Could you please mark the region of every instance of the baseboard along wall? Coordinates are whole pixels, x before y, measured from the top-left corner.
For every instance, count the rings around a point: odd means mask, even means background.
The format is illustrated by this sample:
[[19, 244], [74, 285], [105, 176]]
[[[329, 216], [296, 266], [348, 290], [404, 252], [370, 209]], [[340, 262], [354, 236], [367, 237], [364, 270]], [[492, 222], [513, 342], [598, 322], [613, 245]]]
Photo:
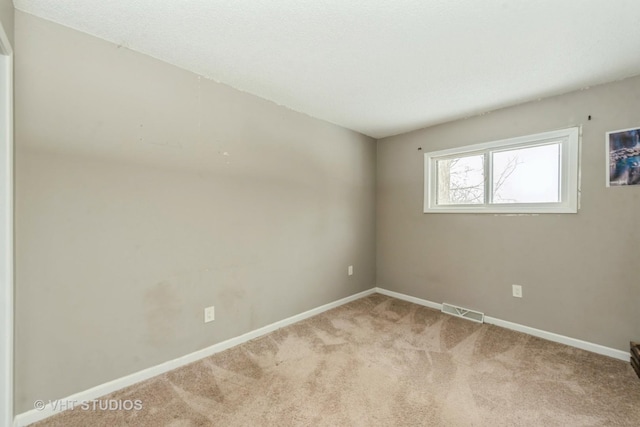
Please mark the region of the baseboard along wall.
[[58, 400], [46, 402], [41, 410], [34, 409], [17, 415], [14, 419], [14, 426], [23, 427], [50, 417], [68, 408], [67, 402], [72, 402], [78, 405], [82, 402], [89, 402], [116, 391], [189, 364], [274, 331], [358, 299], [368, 296], [375, 293], [375, 287], [366, 291], [361, 292], [301, 313], [252, 331], [189, 354], [108, 382]]
[[[46, 402], [41, 410], [34, 409], [17, 415], [14, 419], [14, 427], [23, 427], [50, 417], [68, 408], [63, 402], [74, 402], [78, 404], [85, 401], [92, 401], [113, 392], [202, 359], [300, 321], [361, 298], [377, 293], [438, 310], [442, 310], [442, 304], [422, 299], [377, 287], [373, 288], [293, 316], [189, 354], [114, 380], [58, 400]], [[567, 345], [629, 362], [630, 356], [627, 352], [537, 329], [491, 317], [484, 316], [485, 323], [491, 324]]]
[[[490, 324], [524, 333], [530, 335], [566, 345], [629, 362], [630, 358], [630, 353], [589, 342], [526, 326], [492, 317], [484, 315], [484, 323]], [[443, 309], [441, 304], [381, 288], [375, 288], [375, 292], [399, 299], [439, 310]]]

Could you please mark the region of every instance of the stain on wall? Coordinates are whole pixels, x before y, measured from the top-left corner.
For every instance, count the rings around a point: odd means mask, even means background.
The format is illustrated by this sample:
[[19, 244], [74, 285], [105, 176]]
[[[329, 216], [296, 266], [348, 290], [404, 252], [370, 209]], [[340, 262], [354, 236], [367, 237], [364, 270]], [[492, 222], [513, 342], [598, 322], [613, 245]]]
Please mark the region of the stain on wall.
[[158, 283], [153, 287], [146, 291], [144, 297], [144, 306], [147, 328], [145, 335], [148, 342], [155, 347], [163, 347], [172, 345], [176, 335], [180, 333], [176, 326], [179, 325], [179, 318], [184, 311], [184, 303], [180, 296], [181, 290], [177, 288], [168, 281], [163, 281]]
[[[137, 53], [17, 11], [16, 100], [16, 256], [16, 413], [32, 409], [33, 401], [61, 398], [192, 352], [375, 286], [375, 140], [295, 112]], [[216, 321], [203, 324], [203, 307], [216, 306]], [[346, 265], [355, 265], [357, 275], [347, 276]]]

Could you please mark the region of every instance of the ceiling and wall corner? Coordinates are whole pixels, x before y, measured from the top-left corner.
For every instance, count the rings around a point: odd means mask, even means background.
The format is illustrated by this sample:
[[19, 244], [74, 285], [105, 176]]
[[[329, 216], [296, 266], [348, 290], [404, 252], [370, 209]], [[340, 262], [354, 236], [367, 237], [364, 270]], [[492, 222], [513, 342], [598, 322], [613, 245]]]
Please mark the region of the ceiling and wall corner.
[[[437, 302], [442, 301], [484, 312], [489, 316], [617, 349], [628, 350], [629, 341], [640, 337], [640, 314], [637, 309], [640, 286], [635, 269], [628, 267], [637, 264], [637, 243], [640, 239], [636, 214], [640, 200], [640, 186], [609, 188], [604, 184], [608, 161], [605, 155], [605, 132], [638, 126], [638, 102], [640, 98], [640, 76], [630, 79], [499, 110], [494, 113], [448, 123], [381, 140], [377, 144], [377, 192], [376, 196], [377, 284], [385, 289]], [[478, 214], [426, 214], [422, 212], [424, 167], [424, 155], [417, 148], [428, 146], [435, 150], [504, 139], [511, 136], [535, 134], [543, 130], [567, 128], [581, 125], [580, 208], [578, 214], [506, 215]], [[513, 298], [512, 284], [521, 285], [524, 298]]]
[[[179, 357], [375, 286], [375, 139], [273, 104], [150, 57], [19, 11], [16, 16], [16, 182], [15, 413], [32, 410], [35, 399], [58, 399]], [[215, 322], [203, 323], [204, 307], [215, 305]], [[349, 277], [347, 266], [354, 265], [355, 274]]]
[[[18, 86], [18, 231], [22, 261], [18, 260], [16, 413], [31, 409], [33, 399], [64, 396], [177, 356], [378, 283], [405, 283], [393, 289], [426, 297], [423, 283], [434, 282], [432, 300], [474, 298], [490, 282], [479, 302], [491, 312], [499, 301], [503, 317], [621, 348], [624, 337], [638, 331], [632, 304], [637, 284], [600, 242], [623, 236], [626, 245], [635, 241], [634, 208], [625, 208], [623, 221], [610, 236], [606, 228], [632, 200], [602, 188], [602, 129], [619, 128], [637, 114], [632, 107], [639, 78], [378, 141], [291, 111], [295, 110], [372, 135], [381, 136], [638, 73], [636, 1], [589, 2], [485, 2], [482, 8], [464, 1], [317, 3], [253, 1], [250, 7], [216, 2], [129, 2], [50, 2], [17, 0], [16, 27]], [[580, 121], [575, 112], [593, 114], [588, 141], [585, 208], [571, 226], [564, 227], [565, 217], [515, 217], [507, 226], [497, 217], [425, 217], [421, 212], [421, 155], [416, 155], [417, 139], [435, 146], [562, 127]], [[527, 300], [547, 310], [552, 299], [571, 302], [571, 308], [538, 318], [512, 304], [500, 286], [521, 268], [525, 272]], [[502, 255], [514, 261], [459, 287], [452, 286], [464, 273], [452, 262], [479, 254], [488, 259]], [[559, 263], [586, 264], [572, 249], [575, 229], [587, 230], [581, 242], [592, 243], [592, 259], [610, 261], [607, 269], [564, 270]], [[201, 324], [203, 301], [225, 301], [216, 315], [230, 320], [210, 334]], [[604, 323], [586, 315], [601, 310], [603, 297], [607, 308], [621, 309]], [[477, 234], [493, 231], [500, 240], [487, 251]], [[33, 15], [115, 42], [122, 48], [46, 21]], [[346, 276], [342, 263], [356, 257], [356, 276]], [[228, 87], [232, 86], [289, 107], [290, 111]], [[167, 62], [226, 83], [221, 85], [171, 66]], [[577, 310], [592, 324], [573, 325]], [[552, 252], [544, 244], [554, 238], [563, 240]], [[542, 280], [548, 271], [559, 273], [551, 282]], [[560, 254], [550, 268], [544, 262], [554, 254]], [[175, 333], [193, 328], [193, 336]], [[607, 331], [624, 323], [612, 337]], [[572, 22], [577, 10], [585, 19]]]
[[232, 2], [217, 0], [166, 1], [138, 0], [72, 0], [55, 2], [43, 0], [14, 0], [17, 9], [135, 50], [287, 107], [376, 138], [380, 138], [598, 84], [640, 74], [640, 2], [633, 0], [539, 0], [534, 2], [526, 0], [400, 0], [392, 2], [381, 0], [327, 0], [323, 1], [271, 0]]

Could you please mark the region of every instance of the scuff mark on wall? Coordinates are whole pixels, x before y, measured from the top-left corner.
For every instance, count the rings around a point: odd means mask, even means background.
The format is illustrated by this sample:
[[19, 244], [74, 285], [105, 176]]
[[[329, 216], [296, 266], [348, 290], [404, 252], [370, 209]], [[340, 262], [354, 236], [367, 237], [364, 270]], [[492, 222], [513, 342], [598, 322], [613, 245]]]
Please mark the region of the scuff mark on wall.
[[182, 149], [183, 147], [182, 141], [179, 140], [175, 142], [173, 142], [169, 140], [156, 140], [149, 143], [156, 146], [160, 146], [169, 148], [173, 148]]
[[231, 164], [230, 160], [228, 158], [230, 157], [230, 153], [226, 151], [218, 151], [218, 153], [222, 156], [227, 158], [227, 161], [226, 159], [225, 164]]
[[146, 337], [148, 342], [155, 347], [163, 347], [171, 345], [173, 340], [177, 337], [177, 331], [176, 326], [182, 310], [182, 299], [176, 287], [170, 281], [163, 281], [158, 283], [144, 294], [144, 301], [146, 326]]
[[169, 148], [183, 149], [183, 141], [181, 140], [173, 141], [168, 139], [154, 140], [145, 140], [145, 137], [143, 133], [144, 125], [142, 122], [139, 126], [139, 136], [138, 141], [142, 143], [146, 143], [151, 145], [164, 147]]

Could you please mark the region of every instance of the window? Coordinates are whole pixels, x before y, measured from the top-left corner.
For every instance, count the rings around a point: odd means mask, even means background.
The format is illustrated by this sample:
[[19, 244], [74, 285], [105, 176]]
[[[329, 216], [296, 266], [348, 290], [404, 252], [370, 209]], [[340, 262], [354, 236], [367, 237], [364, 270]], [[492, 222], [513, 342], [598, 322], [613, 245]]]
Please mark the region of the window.
[[483, 213], [576, 213], [578, 192], [578, 153], [579, 127], [433, 152], [425, 153], [425, 184], [424, 213], [458, 213], [462, 212]]

